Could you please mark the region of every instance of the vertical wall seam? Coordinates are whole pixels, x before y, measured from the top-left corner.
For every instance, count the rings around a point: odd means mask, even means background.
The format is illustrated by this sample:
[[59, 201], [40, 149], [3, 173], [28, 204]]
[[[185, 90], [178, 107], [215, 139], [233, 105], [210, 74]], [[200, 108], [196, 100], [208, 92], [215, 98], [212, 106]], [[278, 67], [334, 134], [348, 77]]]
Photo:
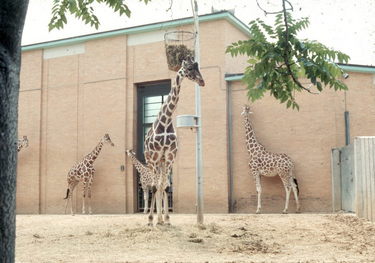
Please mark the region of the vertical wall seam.
[[41, 163], [42, 157], [42, 146], [43, 146], [42, 142], [43, 136], [42, 137], [43, 129], [43, 81], [44, 65], [43, 52], [41, 52], [41, 58], [40, 56], [41, 62], [41, 73], [40, 80], [41, 78], [40, 87], [40, 110], [39, 114], [40, 114], [39, 135], [39, 166], [38, 195], [38, 214], [42, 214], [42, 192], [41, 194], [42, 188], [42, 161]]
[[[80, 56], [78, 53], [77, 58], [77, 68], [76, 87], [76, 162], [78, 162], [79, 154], [79, 120], [80, 120], [79, 116], [80, 112], [79, 114], [80, 92], [80, 85], [79, 81], [80, 73]], [[78, 196], [77, 191], [78, 193], [78, 187], [75, 187], [73, 196], [75, 196], [75, 206], [77, 209], [78, 205]], [[73, 207], [73, 199], [72, 197], [71, 204]]]
[[226, 97], [226, 101], [227, 101], [226, 105], [227, 109], [226, 108], [227, 114], [227, 166], [228, 186], [228, 209], [229, 213], [233, 213], [234, 212], [233, 205], [233, 183], [232, 162], [232, 103], [231, 88], [231, 84], [230, 82], [226, 82], [226, 90], [227, 88]]
[[79, 94], [80, 96], [79, 91], [80, 86], [79, 84], [80, 66], [80, 55], [78, 55], [77, 58], [77, 78], [76, 82], [77, 94], [77, 105], [76, 127], [77, 131], [76, 142], [76, 161], [78, 161], [79, 143], [79, 105], [80, 99]]
[[[124, 112], [125, 116], [124, 121], [124, 148], [128, 150], [127, 134], [127, 130], [128, 114], [128, 110], [127, 110], [129, 106], [127, 102], [127, 90], [129, 83], [129, 78], [127, 69], [128, 67], [128, 55], [127, 36], [125, 36], [125, 65], [125, 75], [124, 96]], [[124, 154], [124, 162], [125, 168], [123, 173], [121, 173], [121, 176], [124, 176], [124, 205], [124, 209], [125, 213], [128, 213], [128, 204], [127, 206], [128, 201], [127, 180], [127, 175], [126, 177], [127, 170], [126, 168], [128, 164], [126, 154]]]
[[47, 210], [47, 185], [46, 181], [48, 176], [48, 116], [49, 112], [48, 109], [49, 89], [48, 91], [49, 83], [49, 62], [50, 61], [46, 60], [46, 71], [47, 69], [46, 78], [46, 84], [45, 88], [46, 94], [46, 100], [45, 105], [46, 109], [45, 124], [46, 122], [45, 133], [45, 173], [44, 178], [45, 176], [44, 191], [44, 212], [48, 211]]

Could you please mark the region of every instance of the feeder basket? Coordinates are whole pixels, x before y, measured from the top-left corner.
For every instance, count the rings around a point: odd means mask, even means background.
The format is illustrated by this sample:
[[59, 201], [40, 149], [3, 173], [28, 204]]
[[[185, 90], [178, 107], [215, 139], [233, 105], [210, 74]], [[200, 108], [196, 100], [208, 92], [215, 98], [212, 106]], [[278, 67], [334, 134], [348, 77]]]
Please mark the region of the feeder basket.
[[187, 31], [171, 31], [173, 32], [168, 32], [164, 34], [166, 52], [168, 67], [171, 70], [177, 72], [181, 67], [182, 61], [188, 56], [194, 56], [195, 33]]

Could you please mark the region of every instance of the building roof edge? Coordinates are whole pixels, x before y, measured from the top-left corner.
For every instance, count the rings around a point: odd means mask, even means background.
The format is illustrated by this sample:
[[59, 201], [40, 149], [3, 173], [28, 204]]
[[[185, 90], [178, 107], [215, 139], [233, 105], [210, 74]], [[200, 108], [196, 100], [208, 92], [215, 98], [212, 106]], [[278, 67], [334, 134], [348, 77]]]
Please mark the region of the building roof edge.
[[[109, 31], [74, 37], [33, 44], [22, 46], [22, 51], [26, 51], [49, 48], [68, 45], [72, 45], [92, 40], [116, 36], [122, 35], [126, 35], [135, 34], [160, 30], [193, 23], [193, 17], [184, 18], [168, 21], [154, 23], [121, 29]], [[236, 17], [227, 11], [223, 11], [215, 13], [207, 14], [199, 16], [199, 22], [204, 22], [222, 19], [226, 20], [237, 28], [242, 32], [250, 36], [249, 28], [242, 22]]]
[[[353, 72], [366, 73], [375, 74], [375, 66], [362, 65], [354, 64], [338, 64], [342, 69], [349, 72]], [[229, 82], [234, 81], [241, 81], [244, 75], [243, 73], [235, 73], [233, 74], [225, 74], [224, 79]]]

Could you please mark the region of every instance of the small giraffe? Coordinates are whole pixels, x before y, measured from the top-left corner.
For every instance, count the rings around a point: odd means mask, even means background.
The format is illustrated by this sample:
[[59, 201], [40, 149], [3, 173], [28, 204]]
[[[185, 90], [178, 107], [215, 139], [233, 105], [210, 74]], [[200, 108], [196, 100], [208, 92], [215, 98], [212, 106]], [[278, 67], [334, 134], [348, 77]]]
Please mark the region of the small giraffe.
[[83, 197], [82, 214], [85, 214], [85, 207], [86, 193], [89, 200], [89, 214], [92, 214], [91, 203], [91, 188], [93, 181], [95, 170], [93, 166], [94, 162], [97, 158], [102, 148], [104, 143], [108, 143], [112, 146], [114, 146], [108, 134], [105, 134], [93, 151], [86, 155], [83, 160], [74, 165], [70, 170], [67, 176], [67, 180], [68, 186], [66, 196], [64, 199], [66, 199], [66, 203], [65, 212], [66, 214], [66, 209], [68, 205], [69, 199], [71, 200], [71, 214], [74, 215], [73, 206], [73, 201], [72, 194], [73, 196], [73, 191], [77, 184], [81, 181], [83, 182]]
[[27, 148], [29, 144], [29, 142], [27, 136], [23, 136], [23, 138], [22, 139], [18, 139], [18, 140], [17, 150], [19, 153], [22, 148]]
[[[164, 222], [162, 215], [162, 203], [167, 204], [167, 195], [163, 194], [166, 188], [169, 184], [169, 178], [171, 171], [177, 152], [177, 137], [172, 120], [172, 115], [176, 108], [178, 102], [181, 83], [184, 77], [186, 77], [201, 86], [205, 85], [203, 78], [199, 70], [198, 63], [193, 61], [193, 57], [187, 57], [182, 63], [181, 67], [177, 73], [174, 85], [173, 84], [169, 94], [152, 126], [148, 132], [145, 139], [144, 154], [147, 165], [154, 173], [153, 184], [156, 188], [156, 192], [152, 196], [156, 198], [157, 220], [157, 224], [170, 224], [169, 221], [168, 209], [164, 209]], [[153, 203], [151, 200], [151, 207], [148, 219], [149, 219], [149, 225], [152, 225], [153, 219]]]
[[[153, 187], [153, 185], [154, 177], [151, 169], [143, 164], [136, 158], [136, 153], [132, 150], [127, 150], [126, 152], [127, 154], [132, 160], [135, 167], [140, 174], [140, 179], [144, 195], [144, 200], [145, 204], [144, 213], [148, 212], [149, 191], [152, 190], [152, 201], [151, 205], [152, 209], [154, 209], [155, 201], [155, 195], [156, 187]], [[164, 208], [162, 209], [168, 209], [168, 204], [164, 203], [163, 201]], [[166, 191], [164, 191], [164, 195], [166, 195]]]
[[[153, 189], [152, 185], [153, 183], [153, 177], [152, 170], [143, 164], [136, 158], [136, 153], [132, 150], [126, 150], [127, 155], [130, 157], [135, 167], [139, 173], [140, 175], [140, 180], [144, 196], [144, 201], [145, 205], [144, 209], [144, 213], [148, 213], [148, 209], [149, 191]], [[152, 198], [152, 201], [155, 202], [155, 198]], [[152, 204], [152, 207], [154, 207], [154, 204]], [[168, 209], [166, 206], [164, 209]], [[165, 203], [164, 206], [166, 205]]]
[[272, 153], [267, 151], [264, 146], [257, 141], [256, 137], [250, 121], [249, 116], [252, 113], [249, 106], [245, 105], [241, 114], [244, 118], [245, 129], [246, 133], [246, 144], [249, 155], [250, 156], [249, 165], [251, 173], [255, 180], [258, 199], [256, 214], [260, 213], [261, 205], [261, 187], [260, 176], [272, 177], [278, 175], [281, 179], [286, 192], [286, 198], [285, 207], [282, 213], [287, 213], [291, 188], [293, 191], [297, 207], [296, 211], [299, 212], [300, 208], [299, 200], [298, 198], [299, 192], [297, 180], [293, 175], [293, 171], [294, 165], [290, 157], [285, 154]]

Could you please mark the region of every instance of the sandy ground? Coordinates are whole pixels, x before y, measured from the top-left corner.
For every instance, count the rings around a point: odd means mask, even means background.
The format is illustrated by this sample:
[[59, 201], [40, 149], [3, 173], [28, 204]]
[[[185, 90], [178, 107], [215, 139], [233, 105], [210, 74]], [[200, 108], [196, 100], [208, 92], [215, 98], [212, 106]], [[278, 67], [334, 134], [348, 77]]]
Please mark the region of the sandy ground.
[[17, 215], [16, 262], [206, 262], [322, 262], [375, 262], [375, 224], [359, 219], [353, 215], [343, 214], [265, 214], [261, 215], [245, 214], [205, 215], [205, 226], [197, 228], [195, 215], [171, 214], [171, 226], [151, 227], [146, 226], [147, 218], [142, 214], [132, 215]]

